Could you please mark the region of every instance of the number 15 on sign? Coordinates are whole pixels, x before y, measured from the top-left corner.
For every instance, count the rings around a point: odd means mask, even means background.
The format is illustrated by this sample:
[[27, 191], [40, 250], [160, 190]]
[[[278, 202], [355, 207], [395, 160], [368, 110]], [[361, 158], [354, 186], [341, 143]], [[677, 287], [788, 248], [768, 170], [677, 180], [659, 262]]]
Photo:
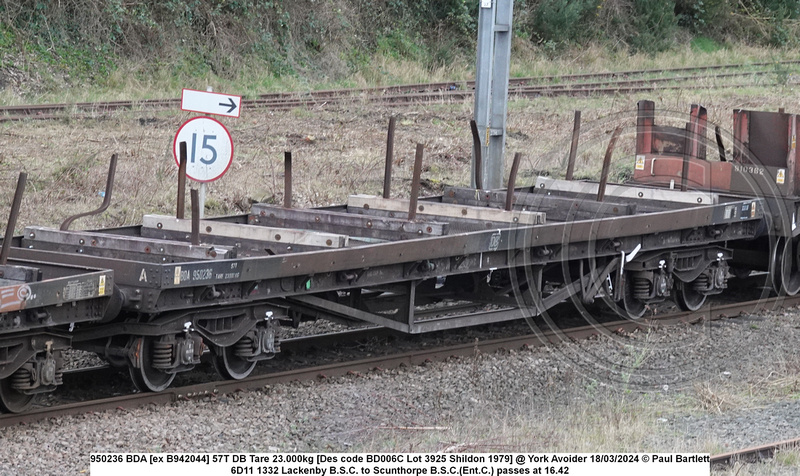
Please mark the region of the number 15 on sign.
[[210, 182], [216, 180], [226, 173], [232, 162], [233, 150], [233, 143], [229, 132], [219, 121], [208, 117], [196, 117], [185, 122], [179, 129], [174, 139], [173, 152], [176, 164], [180, 165], [180, 142], [187, 142], [187, 164], [186, 177], [198, 182]]

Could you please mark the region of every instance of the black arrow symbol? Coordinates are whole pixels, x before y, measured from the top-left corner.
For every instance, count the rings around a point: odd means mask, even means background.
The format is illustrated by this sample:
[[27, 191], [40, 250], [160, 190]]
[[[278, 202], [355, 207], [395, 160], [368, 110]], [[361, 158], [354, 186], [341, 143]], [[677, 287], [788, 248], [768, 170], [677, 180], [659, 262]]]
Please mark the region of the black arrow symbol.
[[229, 102], [230, 103], [219, 103], [219, 105], [225, 107], [229, 107], [229, 109], [225, 112], [230, 113], [235, 110], [237, 106], [233, 99], [234, 98], [228, 98]]

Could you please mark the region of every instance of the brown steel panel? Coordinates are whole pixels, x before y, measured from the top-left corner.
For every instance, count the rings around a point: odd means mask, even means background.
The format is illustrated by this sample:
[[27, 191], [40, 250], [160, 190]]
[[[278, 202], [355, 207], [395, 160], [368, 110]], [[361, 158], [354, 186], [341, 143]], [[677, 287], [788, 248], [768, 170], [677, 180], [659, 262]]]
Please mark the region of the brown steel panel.
[[652, 144], [651, 148], [653, 153], [663, 155], [668, 155], [683, 156], [686, 150], [687, 138], [687, 132], [685, 128], [680, 128], [669, 126], [654, 125], [652, 128]]
[[637, 131], [636, 154], [646, 154], [652, 152], [652, 128], [654, 124], [654, 118], [655, 102], [647, 100], [642, 100], [637, 103], [638, 110], [637, 123]]
[[734, 128], [733, 132], [734, 136], [733, 153], [733, 161], [741, 163], [752, 163], [747, 152], [749, 149], [749, 111], [741, 110], [734, 110], [733, 115], [733, 120]]
[[790, 136], [790, 115], [771, 112], [747, 111], [749, 115], [749, 149], [754, 158], [762, 165], [773, 167], [787, 167], [786, 161]]
[[786, 170], [784, 167], [774, 167], [755, 165], [733, 164], [733, 168], [731, 176], [731, 191], [752, 195], [761, 196], [788, 196], [792, 193], [786, 180], [782, 183], [778, 183], [778, 176], [782, 174], [785, 178]]
[[[726, 191], [731, 189], [732, 163], [691, 159], [687, 161], [688, 171], [686, 175], [688, 189], [711, 190], [719, 190]], [[645, 183], [669, 186], [676, 186], [680, 184], [684, 168], [684, 160], [678, 157], [668, 156], [647, 156], [644, 161], [644, 169], [635, 171], [634, 178], [637, 183]]]
[[702, 159], [706, 159], [706, 148], [707, 110], [703, 106], [696, 104], [692, 104], [690, 112], [691, 123], [690, 132], [687, 136], [687, 139], [690, 143], [687, 149], [691, 158]]
[[700, 107], [697, 103], [690, 106], [690, 121], [687, 125], [686, 129], [687, 133], [686, 137], [687, 143], [685, 150], [685, 157], [699, 158], [698, 152], [698, 144], [697, 139], [699, 124], [699, 111]]
[[705, 160], [706, 158], [706, 144], [707, 122], [707, 109], [701, 105], [698, 112], [696, 133], [697, 149], [697, 158]]

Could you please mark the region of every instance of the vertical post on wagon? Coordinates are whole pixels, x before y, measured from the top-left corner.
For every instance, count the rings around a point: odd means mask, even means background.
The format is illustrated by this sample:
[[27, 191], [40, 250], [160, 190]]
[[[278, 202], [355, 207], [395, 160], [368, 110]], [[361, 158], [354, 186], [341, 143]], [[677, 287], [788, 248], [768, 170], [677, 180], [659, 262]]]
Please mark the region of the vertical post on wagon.
[[477, 186], [475, 177], [476, 172], [481, 174], [483, 188], [489, 189], [501, 188], [504, 173], [504, 157], [511, 42], [513, 7], [513, 0], [480, 0], [478, 31], [474, 118], [479, 130], [482, 161], [482, 170], [476, 170], [476, 158], [473, 150], [471, 181], [473, 188]]

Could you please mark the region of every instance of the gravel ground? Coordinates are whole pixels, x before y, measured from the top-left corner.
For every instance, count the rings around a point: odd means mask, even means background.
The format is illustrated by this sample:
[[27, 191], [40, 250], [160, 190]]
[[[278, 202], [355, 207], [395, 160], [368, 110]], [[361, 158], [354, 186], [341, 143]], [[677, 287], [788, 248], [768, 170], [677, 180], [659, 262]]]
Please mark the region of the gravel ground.
[[[800, 313], [797, 309], [694, 325], [686, 325], [626, 335], [615, 334], [577, 343], [568, 343], [537, 349], [523, 349], [342, 378], [271, 386], [264, 389], [159, 407], [81, 415], [0, 430], [3, 439], [0, 474], [78, 474], [89, 469], [88, 454], [95, 452], [424, 451], [700, 451], [713, 453], [800, 436], [800, 357], [796, 353], [800, 324]], [[790, 457], [779, 464], [748, 466], [742, 474], [790, 474], [798, 468]]]

